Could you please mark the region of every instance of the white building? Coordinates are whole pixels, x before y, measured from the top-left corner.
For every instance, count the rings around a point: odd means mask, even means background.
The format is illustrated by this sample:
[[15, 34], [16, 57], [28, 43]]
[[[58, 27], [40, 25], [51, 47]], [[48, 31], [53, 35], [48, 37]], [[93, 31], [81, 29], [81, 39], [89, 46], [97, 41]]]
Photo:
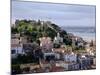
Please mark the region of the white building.
[[20, 38], [20, 34], [12, 34], [11, 41], [11, 50], [12, 58], [14, 58], [19, 54], [23, 54], [23, 48], [22, 39]]
[[20, 44], [11, 44], [11, 48], [12, 58], [14, 58], [19, 54], [24, 54], [23, 50], [23, 46]]
[[83, 47], [85, 45], [81, 42], [79, 42], [78, 45], [78, 47]]
[[60, 59], [60, 54], [56, 53], [55, 52], [55, 57], [56, 59]]
[[61, 62], [57, 63], [56, 62], [56, 66], [65, 68], [65, 70], [78, 70], [79, 68], [79, 64], [73, 63]]
[[23, 50], [23, 46], [19, 44], [12, 44], [11, 46], [11, 50], [16, 50], [17, 55], [18, 54], [20, 54], [24, 51], [21, 50]]
[[63, 42], [63, 38], [61, 38], [59, 33], [57, 33], [57, 35], [54, 39], [54, 43], [59, 44]]
[[67, 62], [76, 62], [77, 60], [77, 55], [73, 53], [69, 54], [65, 54], [64, 56], [64, 60]]
[[65, 68], [65, 70], [69, 70], [68, 69], [69, 64], [64, 62], [59, 62], [61, 63], [56, 63], [56, 66]]

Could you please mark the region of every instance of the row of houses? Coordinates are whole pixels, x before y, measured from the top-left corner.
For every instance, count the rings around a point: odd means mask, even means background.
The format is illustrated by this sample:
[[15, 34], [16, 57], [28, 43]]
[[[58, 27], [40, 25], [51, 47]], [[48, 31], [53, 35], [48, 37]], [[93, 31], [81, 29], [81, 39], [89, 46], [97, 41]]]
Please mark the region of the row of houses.
[[[53, 59], [56, 60], [54, 59], [60, 60], [64, 60], [62, 61], [73, 63], [71, 62], [77, 63], [77, 58], [78, 60], [77, 55], [78, 54], [73, 53], [71, 48], [68, 49], [70, 50], [67, 50], [64, 48], [61, 49], [61, 48], [58, 50], [53, 48], [53, 43], [50, 37], [41, 37], [43, 38], [39, 38], [40, 42], [40, 46], [42, 49], [40, 50], [43, 50], [44, 57], [45, 61], [47, 59], [48, 60]], [[12, 35], [11, 39], [12, 37], [11, 42], [11, 47], [12, 57], [16, 57], [17, 54], [24, 54], [25, 52], [24, 48], [25, 49], [24, 47], [27, 47], [23, 45], [28, 44], [30, 44], [27, 46], [31, 47], [29, 45], [33, 44], [34, 43], [29, 43], [27, 37], [23, 36], [25, 37], [20, 37], [20, 34], [16, 34]], [[29, 47], [27, 50], [30, 49]], [[59, 34], [58, 35], [60, 38]], [[58, 40], [60, 40], [59, 38]]]
[[[53, 46], [54, 43], [59, 44], [62, 42], [63, 42], [63, 38], [59, 36], [61, 35], [58, 33], [57, 32], [57, 37], [56, 35], [53, 41], [52, 41], [50, 37], [45, 37], [39, 38], [40, 44], [40, 46], [46, 50], [52, 50]], [[11, 37], [11, 46], [12, 44], [11, 49], [14, 45], [15, 46], [19, 47], [19, 45], [29, 43], [29, 42], [28, 38], [30, 37], [24, 36], [20, 36], [20, 34], [12, 34]], [[77, 41], [74, 37], [73, 39], [73, 44], [72, 45], [76, 44], [75, 43], [75, 41]], [[82, 43], [78, 43], [78, 45], [84, 45]]]
[[[20, 36], [20, 34], [12, 34], [11, 37], [11, 50], [12, 54], [21, 54], [22, 53], [23, 55], [23, 44], [29, 44], [30, 43], [28, 38], [30, 37], [24, 36]], [[54, 42], [52, 41], [50, 37], [43, 37], [39, 38], [40, 43], [40, 47], [41, 47], [43, 51], [48, 52], [52, 51], [53, 47], [53, 43], [56, 42], [56, 43], [60, 43], [61, 39], [59, 33], [58, 34], [56, 38], [55, 36]]]
[[[32, 72], [30, 71], [35, 72], [40, 72], [38, 73], [45, 72], [54, 72], [67, 71], [80, 70], [84, 70], [91, 69], [91, 66], [89, 66], [93, 64], [90, 62], [91, 61], [84, 58], [81, 58], [80, 60], [81, 62], [80, 63], [65, 61], [54, 61], [50, 62], [46, 61], [43, 60], [43, 62], [42, 60], [40, 65], [32, 65], [30, 64], [26, 65], [28, 64], [24, 65], [26, 64], [20, 66], [21, 68], [22, 69], [26, 67], [29, 67], [29, 71]], [[30, 67], [30, 65], [31, 65], [31, 66]]]

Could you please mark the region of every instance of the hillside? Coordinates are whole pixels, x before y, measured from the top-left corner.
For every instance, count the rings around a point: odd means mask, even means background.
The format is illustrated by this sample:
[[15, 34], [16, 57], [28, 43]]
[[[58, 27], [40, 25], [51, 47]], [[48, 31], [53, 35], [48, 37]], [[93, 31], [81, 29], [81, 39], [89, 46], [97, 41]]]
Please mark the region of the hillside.
[[68, 45], [71, 45], [71, 40], [72, 39], [68, 38], [68, 36], [67, 32], [63, 30], [57, 25], [49, 21], [43, 21], [37, 20], [39, 21], [31, 20], [16, 20], [15, 23], [15, 25], [11, 27], [11, 32], [12, 34], [19, 33], [22, 35], [20, 36], [29, 36], [30, 37], [32, 42], [34, 41], [38, 41], [39, 38], [45, 36], [51, 37], [53, 41], [54, 37], [58, 34], [56, 33], [60, 33], [60, 35], [63, 39], [63, 42]]

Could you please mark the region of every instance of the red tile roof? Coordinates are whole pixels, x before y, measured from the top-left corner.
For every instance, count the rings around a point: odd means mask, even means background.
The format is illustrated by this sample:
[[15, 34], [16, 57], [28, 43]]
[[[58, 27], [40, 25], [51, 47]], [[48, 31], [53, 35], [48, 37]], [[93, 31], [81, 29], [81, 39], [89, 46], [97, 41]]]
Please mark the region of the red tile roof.
[[59, 67], [53, 66], [50, 71], [53, 72], [65, 71], [64, 70], [64, 68], [63, 67]]

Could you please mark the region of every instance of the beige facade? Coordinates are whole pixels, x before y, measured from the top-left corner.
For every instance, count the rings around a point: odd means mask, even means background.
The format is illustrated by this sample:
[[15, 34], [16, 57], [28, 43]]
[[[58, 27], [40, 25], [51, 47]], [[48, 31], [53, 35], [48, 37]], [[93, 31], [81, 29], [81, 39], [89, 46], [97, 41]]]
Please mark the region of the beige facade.
[[52, 50], [53, 46], [53, 44], [50, 37], [41, 37], [43, 38], [39, 38], [40, 42], [40, 47], [41, 45], [42, 49], [47, 50]]

